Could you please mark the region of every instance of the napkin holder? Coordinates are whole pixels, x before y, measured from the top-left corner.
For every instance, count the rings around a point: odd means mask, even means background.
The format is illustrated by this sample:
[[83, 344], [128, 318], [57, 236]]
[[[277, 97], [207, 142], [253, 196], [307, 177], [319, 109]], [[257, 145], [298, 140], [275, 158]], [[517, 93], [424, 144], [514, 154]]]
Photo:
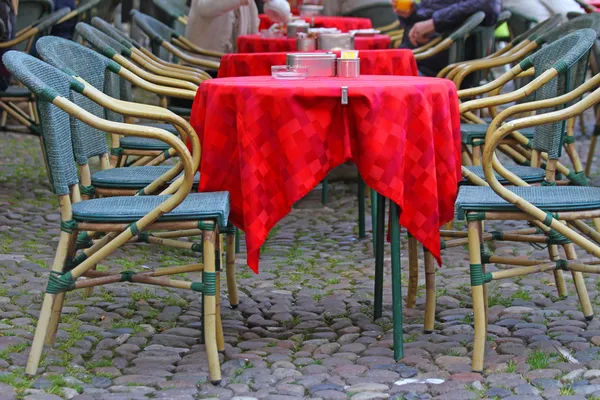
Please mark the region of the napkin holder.
[[354, 50], [354, 36], [347, 33], [338, 33], [336, 34], [323, 34], [319, 35], [318, 40], [318, 48], [321, 50]]
[[286, 56], [286, 64], [290, 66], [304, 66], [308, 68], [308, 77], [334, 77], [336, 74], [336, 54], [332, 53], [288, 53]]

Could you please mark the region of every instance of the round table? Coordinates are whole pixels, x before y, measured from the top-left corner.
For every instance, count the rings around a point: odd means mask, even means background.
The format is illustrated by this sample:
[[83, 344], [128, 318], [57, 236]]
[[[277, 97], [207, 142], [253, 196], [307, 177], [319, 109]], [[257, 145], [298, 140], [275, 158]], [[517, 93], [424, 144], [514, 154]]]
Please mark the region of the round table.
[[[361, 75], [387, 75], [410, 76], [417, 76], [418, 72], [416, 62], [412, 51], [407, 49], [388, 49], [384, 50], [364, 50], [360, 52]], [[271, 75], [271, 66], [276, 65], [286, 65], [286, 52], [275, 52], [273, 53], [233, 53], [224, 55], [221, 59], [218, 74], [219, 78], [229, 77]], [[340, 56], [340, 52], [336, 51], [337, 55]]]
[[[348, 160], [353, 160], [366, 184], [398, 205], [402, 210], [399, 222], [440, 260], [440, 226], [454, 218], [454, 204], [461, 176], [461, 143], [458, 99], [454, 84], [449, 80], [433, 78], [364, 75], [357, 79], [339, 78], [312, 78], [294, 81], [277, 80], [269, 76], [228, 78], [208, 80], [200, 85], [193, 106], [190, 120], [202, 143], [199, 191], [228, 191], [230, 195], [230, 221], [245, 232], [249, 267], [258, 272], [259, 251], [269, 232], [291, 209], [292, 205], [319, 184], [333, 168]], [[347, 87], [348, 104], [342, 104], [342, 87]]]
[[[334, 16], [317, 16], [315, 17], [301, 17], [306, 21], [314, 25], [314, 27], [321, 28], [336, 28], [343, 32], [347, 32], [351, 30], [364, 29], [371, 29], [372, 25], [371, 20], [367, 18], [346, 17]], [[269, 19], [267, 15], [263, 14], [259, 14], [260, 21], [259, 30], [268, 29], [274, 22]]]
[[[274, 38], [269, 38], [263, 37], [259, 34], [243, 35], [238, 37], [237, 42], [237, 49], [239, 53], [277, 52], [291, 52], [296, 51], [296, 39], [284, 37]], [[355, 37], [355, 46], [356, 50], [364, 50], [385, 49], [389, 48], [391, 41], [389, 36], [385, 35], [375, 35], [373, 36], [359, 36]]]

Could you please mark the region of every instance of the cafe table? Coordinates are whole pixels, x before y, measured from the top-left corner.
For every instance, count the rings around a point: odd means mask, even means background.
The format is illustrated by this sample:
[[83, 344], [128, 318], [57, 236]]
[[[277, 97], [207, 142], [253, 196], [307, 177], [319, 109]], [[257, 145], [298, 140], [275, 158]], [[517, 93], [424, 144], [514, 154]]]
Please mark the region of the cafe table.
[[248, 267], [258, 273], [260, 248], [272, 227], [291, 211], [293, 205], [323, 180], [332, 169], [351, 159], [367, 185], [389, 200], [391, 205], [392, 276], [395, 358], [402, 357], [399, 226], [403, 226], [440, 261], [440, 227], [454, 217], [454, 204], [461, 175], [461, 152], [460, 117], [456, 89], [452, 81], [436, 78], [363, 75], [359, 78], [311, 78], [300, 80], [277, 80], [270, 76], [224, 78], [204, 81], [199, 87], [193, 106], [190, 122], [198, 134], [202, 145], [199, 191], [228, 191], [230, 195], [230, 221], [246, 234]]
[[[359, 52], [361, 74], [366, 75], [387, 75], [410, 76], [417, 76], [418, 72], [417, 65], [412, 51], [405, 49], [388, 49], [384, 50], [365, 50]], [[242, 76], [248, 76], [271, 75], [271, 67], [274, 65], [286, 65], [286, 52], [275, 52], [273, 53], [232, 53], [224, 55], [221, 59], [218, 74], [218, 78]], [[340, 51], [334, 51], [340, 57]]]
[[[313, 17], [300, 17], [304, 20], [317, 28], [336, 28], [343, 32], [349, 32], [350, 30], [367, 29], [372, 29], [372, 23], [370, 19], [365, 18], [334, 16], [315, 16]], [[259, 14], [260, 19], [259, 30], [268, 29], [274, 22], [269, 19], [267, 15], [263, 14]]]
[[[239, 36], [237, 40], [237, 49], [239, 53], [279, 52], [291, 52], [296, 51], [296, 39], [285, 37], [263, 37], [259, 34], [252, 34]], [[378, 34], [371, 36], [355, 36], [355, 50], [364, 50], [385, 49], [389, 48], [391, 41], [390, 36]]]

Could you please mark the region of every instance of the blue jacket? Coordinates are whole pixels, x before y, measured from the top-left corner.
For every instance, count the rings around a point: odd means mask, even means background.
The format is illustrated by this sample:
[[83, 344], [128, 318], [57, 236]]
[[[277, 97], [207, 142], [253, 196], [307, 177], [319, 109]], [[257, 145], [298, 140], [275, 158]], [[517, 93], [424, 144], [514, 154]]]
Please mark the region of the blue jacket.
[[440, 33], [450, 31], [459, 27], [464, 21], [468, 17], [478, 11], [484, 11], [486, 15], [483, 25], [487, 26], [491, 26], [496, 23], [498, 16], [502, 9], [502, 0], [421, 0], [416, 11], [405, 25], [411, 25], [417, 22], [433, 18], [436, 32]]

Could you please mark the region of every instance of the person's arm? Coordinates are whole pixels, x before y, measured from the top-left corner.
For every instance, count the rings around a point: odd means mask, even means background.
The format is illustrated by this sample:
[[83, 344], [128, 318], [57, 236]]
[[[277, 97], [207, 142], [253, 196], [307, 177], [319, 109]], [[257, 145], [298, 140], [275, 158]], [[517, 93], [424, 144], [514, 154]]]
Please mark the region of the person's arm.
[[[457, 28], [467, 18], [478, 11], [482, 11], [486, 13], [486, 16], [495, 15], [497, 16], [497, 11], [495, 7], [495, 1], [489, 0], [459, 0], [441, 9], [435, 11], [432, 15], [433, 23], [435, 27], [435, 31], [439, 33], [451, 30]], [[491, 21], [492, 23], [496, 21]]]
[[196, 0], [192, 2], [192, 6], [193, 12], [202, 17], [211, 18], [217, 17], [226, 13], [234, 10], [244, 5], [248, 5], [250, 1], [246, 0]]

